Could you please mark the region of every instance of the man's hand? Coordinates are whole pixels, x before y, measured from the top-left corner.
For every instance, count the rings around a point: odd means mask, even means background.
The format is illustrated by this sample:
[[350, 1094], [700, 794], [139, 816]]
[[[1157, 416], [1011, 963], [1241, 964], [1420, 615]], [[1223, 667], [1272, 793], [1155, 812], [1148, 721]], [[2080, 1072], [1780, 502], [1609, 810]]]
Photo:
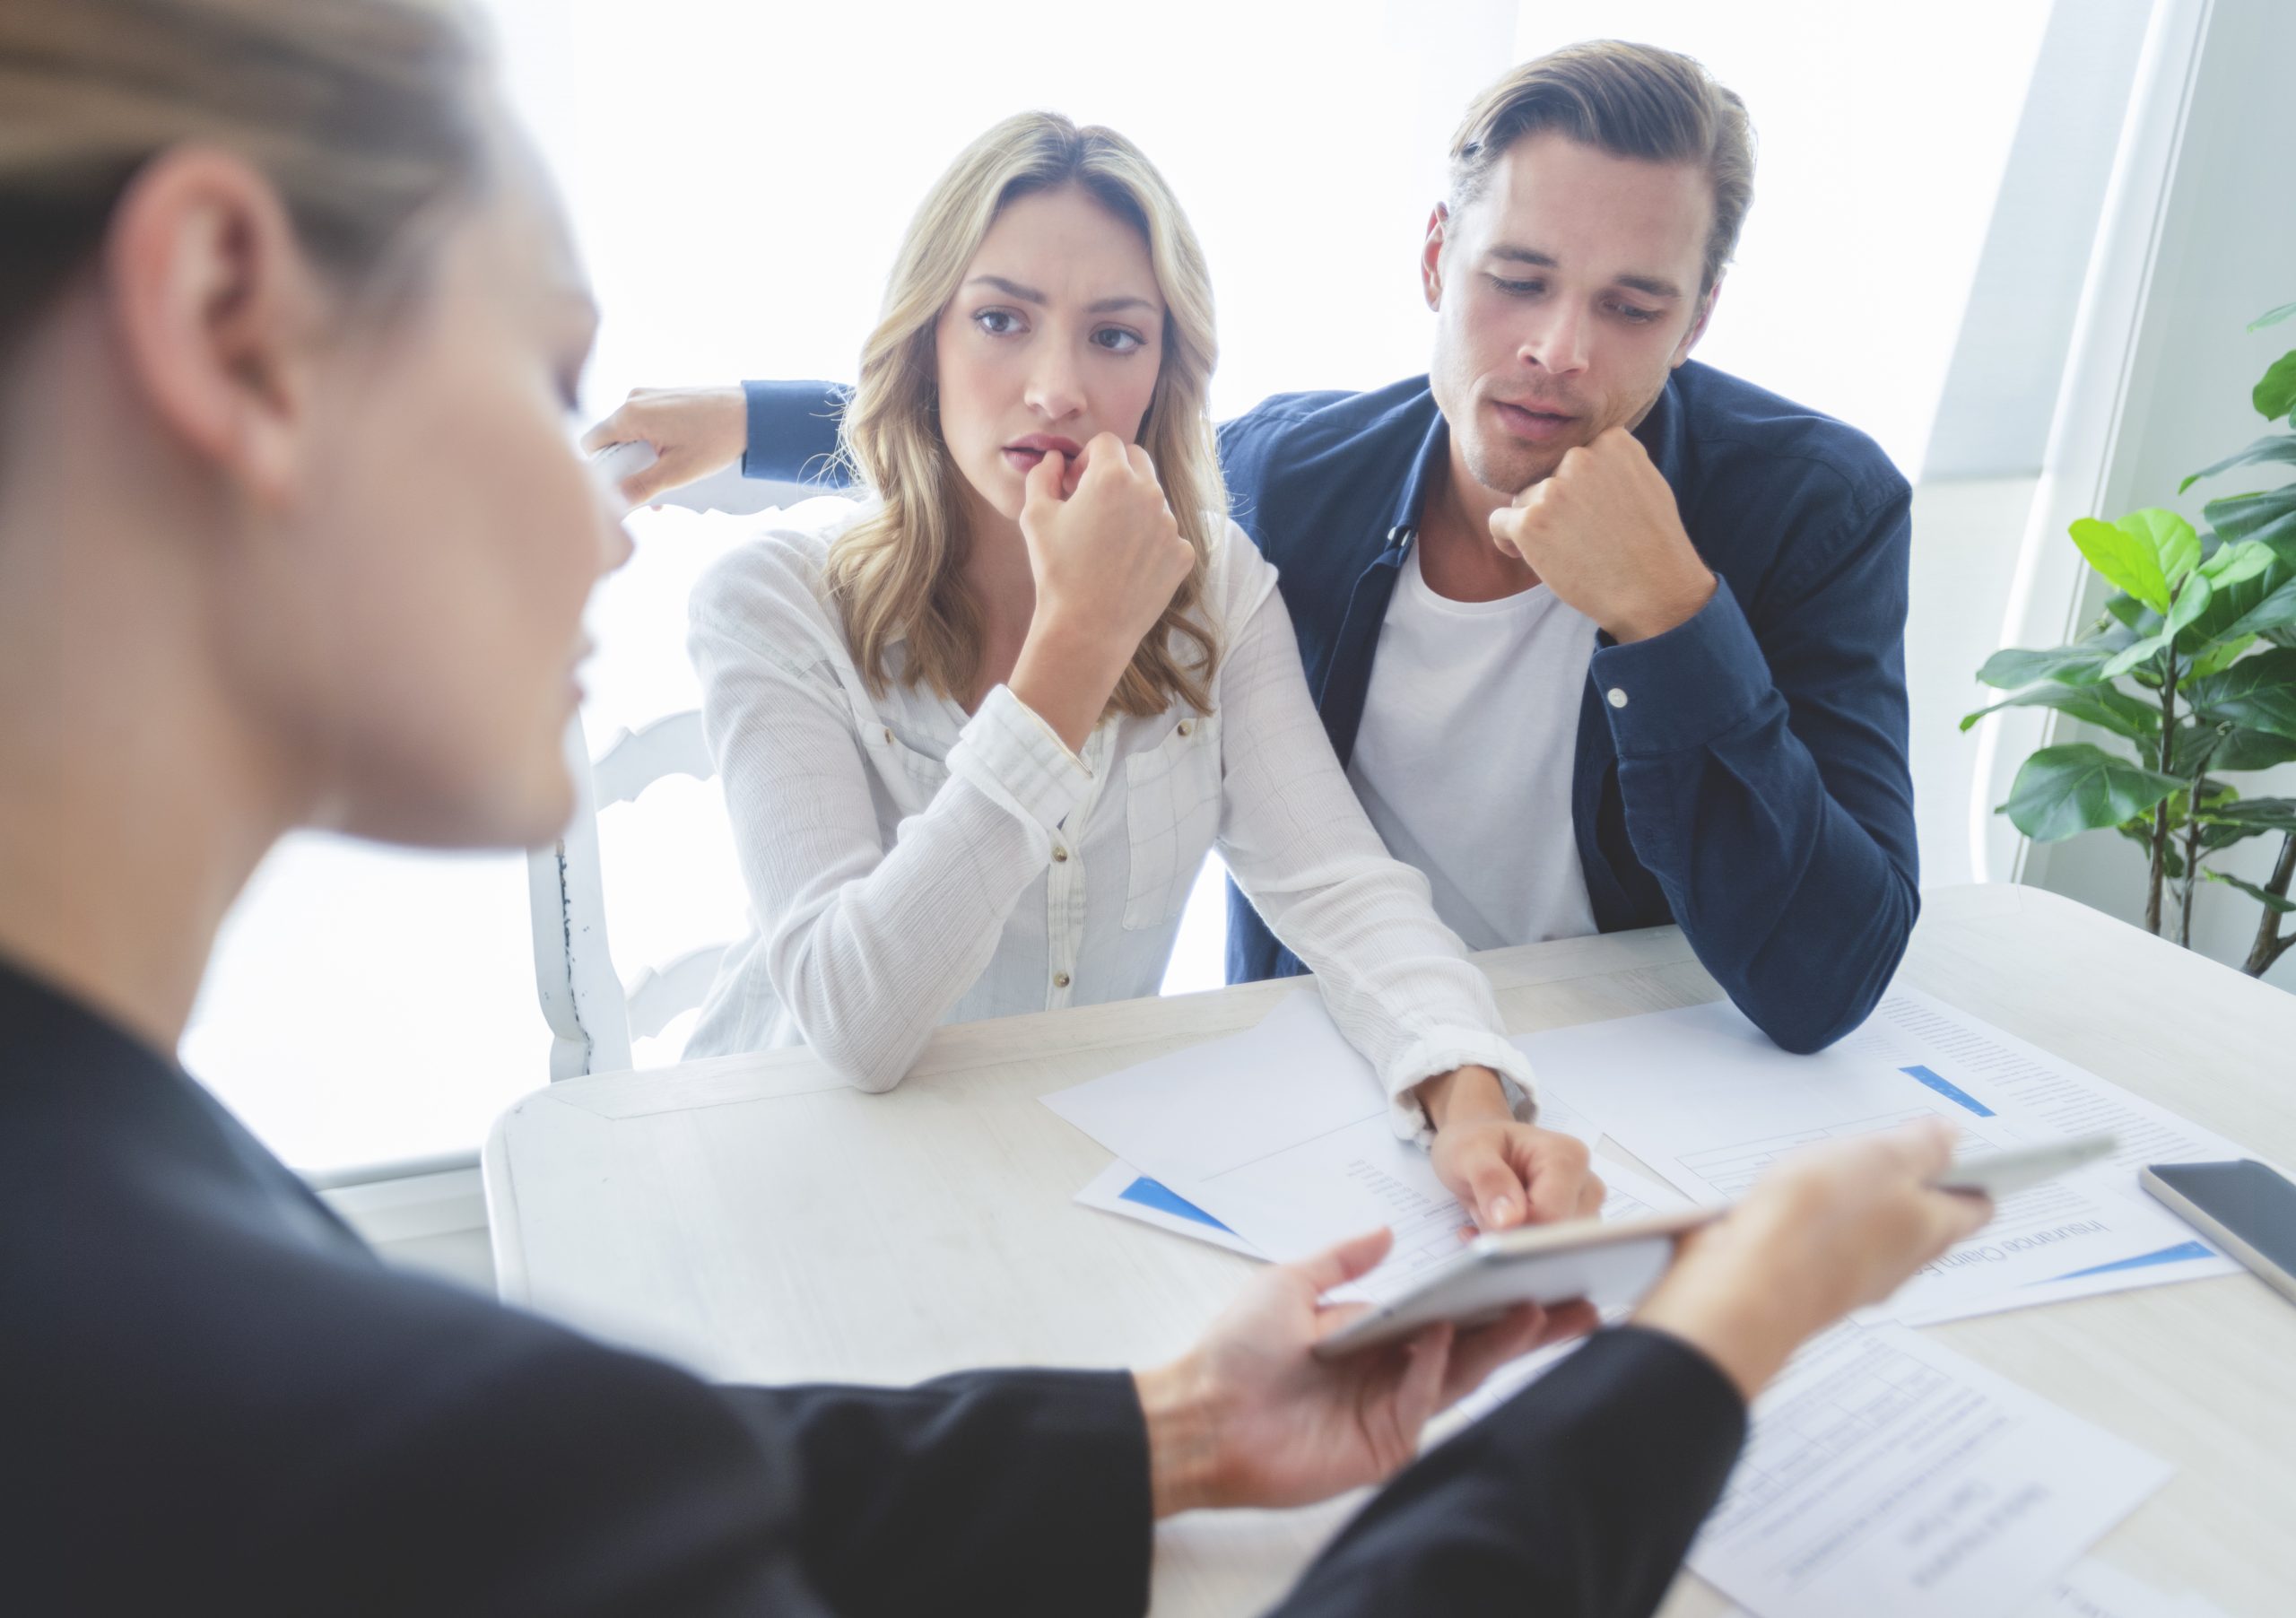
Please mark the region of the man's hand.
[[631, 507], [649, 503], [665, 493], [718, 471], [738, 458], [745, 447], [747, 432], [746, 400], [742, 387], [737, 386], [692, 388], [634, 388], [622, 406], [583, 434], [581, 450], [589, 455], [616, 442], [641, 441], [653, 447], [658, 459], [622, 481], [622, 494]]
[[1552, 474], [1526, 490], [1489, 520], [1493, 540], [1501, 550], [1519, 557], [1564, 601], [1623, 643], [1649, 639], [1688, 621], [1712, 597], [1717, 581], [1690, 543], [1670, 486], [1630, 431], [1613, 426], [1587, 445], [1569, 450]]
[[1469, 1209], [1481, 1229], [1492, 1231], [1527, 1222], [1596, 1216], [1606, 1194], [1602, 1181], [1590, 1170], [1588, 1149], [1576, 1138], [1514, 1119], [1498, 1075], [1488, 1068], [1469, 1066], [1425, 1082], [1417, 1092], [1436, 1132], [1430, 1158], [1440, 1179]]
[[1326, 1362], [1312, 1357], [1312, 1345], [1367, 1309], [1363, 1304], [1321, 1307], [1320, 1294], [1370, 1271], [1387, 1254], [1392, 1234], [1382, 1229], [1300, 1263], [1274, 1267], [1256, 1277], [1196, 1348], [1170, 1366], [1135, 1374], [1149, 1432], [1152, 1493], [1158, 1518], [1199, 1507], [1284, 1507], [1309, 1503], [1387, 1477], [1413, 1457], [1425, 1422], [1474, 1388], [1496, 1367], [1544, 1344], [1593, 1330], [1597, 1318], [1583, 1302], [1545, 1310], [1526, 1304], [1490, 1326], [1458, 1334], [1444, 1324], [1407, 1340]]

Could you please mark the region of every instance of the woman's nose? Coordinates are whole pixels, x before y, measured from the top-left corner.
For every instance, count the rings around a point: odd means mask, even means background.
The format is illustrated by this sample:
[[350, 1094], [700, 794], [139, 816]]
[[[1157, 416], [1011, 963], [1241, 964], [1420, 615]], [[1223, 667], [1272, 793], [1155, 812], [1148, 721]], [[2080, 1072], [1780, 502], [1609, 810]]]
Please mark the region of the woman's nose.
[[1080, 370], [1073, 357], [1064, 352], [1044, 354], [1032, 370], [1026, 393], [1026, 402], [1032, 410], [1055, 422], [1078, 413], [1083, 407], [1084, 396]]

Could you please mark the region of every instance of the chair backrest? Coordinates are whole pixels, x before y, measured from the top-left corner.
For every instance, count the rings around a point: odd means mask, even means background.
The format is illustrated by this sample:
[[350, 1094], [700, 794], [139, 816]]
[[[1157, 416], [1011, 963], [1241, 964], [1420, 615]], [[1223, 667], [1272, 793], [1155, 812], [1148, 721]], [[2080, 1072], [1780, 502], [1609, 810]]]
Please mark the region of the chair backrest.
[[529, 865], [537, 992], [553, 1041], [549, 1063], [552, 1080], [631, 1067], [632, 1040], [659, 1034], [678, 1014], [700, 1004], [729, 945], [721, 943], [691, 950], [660, 966], [644, 968], [626, 987], [615, 971], [609, 948], [598, 842], [598, 814], [617, 804], [634, 802], [652, 783], [676, 775], [706, 781], [715, 774], [698, 710], [667, 716], [635, 732], [622, 731], [593, 764], [578, 717], [566, 733], [567, 760], [578, 796], [574, 814], [559, 841], [530, 852]]

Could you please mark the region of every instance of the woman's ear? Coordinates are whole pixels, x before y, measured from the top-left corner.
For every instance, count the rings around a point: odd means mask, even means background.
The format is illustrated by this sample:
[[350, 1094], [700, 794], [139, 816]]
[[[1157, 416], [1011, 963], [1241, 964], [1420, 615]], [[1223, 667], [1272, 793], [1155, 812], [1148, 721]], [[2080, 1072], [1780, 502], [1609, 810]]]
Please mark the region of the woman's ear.
[[132, 182], [116, 211], [104, 251], [104, 270], [125, 363], [159, 422], [193, 453], [212, 462], [263, 504], [283, 502], [297, 483], [312, 389], [310, 373], [326, 301], [275, 187], [244, 161], [221, 151], [187, 147], [158, 157]]

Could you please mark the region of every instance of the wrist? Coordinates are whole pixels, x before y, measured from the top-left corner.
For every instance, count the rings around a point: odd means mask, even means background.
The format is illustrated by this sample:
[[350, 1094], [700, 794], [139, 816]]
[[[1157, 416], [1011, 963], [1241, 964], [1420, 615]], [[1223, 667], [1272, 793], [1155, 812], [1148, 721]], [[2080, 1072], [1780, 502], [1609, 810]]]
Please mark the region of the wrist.
[[1111, 655], [1107, 639], [1082, 633], [1057, 619], [1040, 613], [1031, 625], [1006, 684], [1052, 727], [1072, 751], [1080, 752], [1100, 717], [1130, 657], [1128, 649], [1120, 657]]
[[1222, 1500], [1224, 1466], [1220, 1448], [1221, 1423], [1193, 1355], [1165, 1366], [1133, 1373], [1147, 1432], [1153, 1515], [1158, 1520], [1183, 1511], [1217, 1504]]
[[1511, 1121], [1514, 1115], [1501, 1079], [1492, 1069], [1479, 1066], [1466, 1066], [1422, 1082], [1416, 1092], [1431, 1126], [1439, 1133], [1446, 1126], [1478, 1120]]
[[1673, 587], [1653, 592], [1648, 600], [1636, 603], [1616, 616], [1616, 621], [1604, 625], [1616, 641], [1623, 645], [1656, 638], [1688, 622], [1705, 607], [1716, 593], [1718, 576], [1693, 559], [1692, 568]]
[[1717, 1365], [1750, 1404], [1805, 1338], [1830, 1321], [1834, 1315], [1803, 1295], [1798, 1278], [1752, 1252], [1742, 1252], [1725, 1220], [1684, 1239], [1673, 1266], [1633, 1313], [1635, 1323], [1665, 1332], [1699, 1350]]

